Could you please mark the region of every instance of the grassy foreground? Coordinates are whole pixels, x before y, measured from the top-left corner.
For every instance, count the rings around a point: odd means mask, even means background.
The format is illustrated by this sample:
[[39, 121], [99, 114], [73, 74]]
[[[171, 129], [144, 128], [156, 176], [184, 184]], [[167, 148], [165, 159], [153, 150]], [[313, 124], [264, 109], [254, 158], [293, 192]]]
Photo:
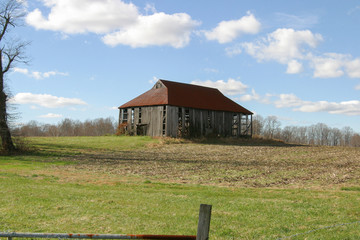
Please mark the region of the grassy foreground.
[[[200, 203], [213, 204], [210, 239], [276, 239], [308, 232], [311, 230], [360, 220], [360, 187], [357, 176], [359, 151], [351, 148], [318, 148], [310, 147], [254, 144], [250, 142], [235, 144], [194, 143], [185, 141], [163, 140], [140, 137], [75, 137], [73, 138], [27, 138], [28, 144], [35, 150], [32, 154], [13, 156], [0, 156], [0, 231], [33, 232], [65, 232], [146, 234], [196, 234], [198, 211]], [[315, 231], [302, 235], [298, 235], [287, 239], [359, 239], [360, 223], [355, 223]], [[324, 165], [329, 165], [327, 176], [324, 172]], [[315, 172], [322, 177], [311, 177]]]

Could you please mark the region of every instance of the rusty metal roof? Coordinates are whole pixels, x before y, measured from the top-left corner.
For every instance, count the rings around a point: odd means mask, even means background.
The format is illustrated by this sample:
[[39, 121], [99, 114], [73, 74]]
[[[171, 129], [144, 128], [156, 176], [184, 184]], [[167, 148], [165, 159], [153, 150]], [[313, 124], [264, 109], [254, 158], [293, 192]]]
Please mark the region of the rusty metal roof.
[[247, 114], [253, 114], [253, 113], [230, 99], [223, 95], [218, 89], [212, 88], [189, 84], [180, 83], [166, 80], [159, 80], [154, 86], [153, 88], [130, 101], [120, 106], [119, 108], [138, 107], [160, 105], [170, 105], [175, 106], [220, 111], [237, 112]]

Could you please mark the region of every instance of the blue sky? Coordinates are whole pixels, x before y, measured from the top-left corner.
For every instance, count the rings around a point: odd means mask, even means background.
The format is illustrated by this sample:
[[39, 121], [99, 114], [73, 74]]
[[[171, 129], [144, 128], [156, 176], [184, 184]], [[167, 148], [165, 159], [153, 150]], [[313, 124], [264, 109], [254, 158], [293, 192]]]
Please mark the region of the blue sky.
[[19, 123], [34, 120], [45, 123], [56, 123], [65, 118], [83, 120], [109, 116], [117, 119], [119, 106], [151, 88], [157, 78], [180, 82], [193, 83], [218, 88], [227, 96], [248, 109], [264, 117], [277, 116], [284, 126], [290, 125], [305, 126], [321, 122], [333, 127], [351, 126], [355, 131], [360, 131], [360, 2], [351, 0], [344, 1], [330, 0], [275, 1], [203, 0], [192, 1], [136, 0], [132, 1], [106, 0], [26, 0], [25, 7], [27, 12], [24, 25], [12, 31], [11, 35], [31, 42], [27, 49], [27, 54], [31, 61], [29, 65], [17, 64], [8, 75], [8, 84], [13, 96], [10, 102], [15, 103], [20, 114]]

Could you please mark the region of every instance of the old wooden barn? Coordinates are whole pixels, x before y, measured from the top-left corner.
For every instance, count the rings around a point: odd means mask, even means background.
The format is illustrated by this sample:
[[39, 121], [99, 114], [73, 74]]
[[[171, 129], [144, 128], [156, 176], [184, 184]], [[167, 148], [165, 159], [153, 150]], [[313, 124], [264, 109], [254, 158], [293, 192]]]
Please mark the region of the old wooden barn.
[[164, 80], [159, 80], [150, 90], [128, 102], [120, 106], [119, 123], [123, 130], [133, 135], [163, 136], [176, 137], [224, 136], [223, 137], [231, 136], [235, 137], [246, 136], [252, 136], [252, 112], [246, 109], [223, 95], [218, 89]]

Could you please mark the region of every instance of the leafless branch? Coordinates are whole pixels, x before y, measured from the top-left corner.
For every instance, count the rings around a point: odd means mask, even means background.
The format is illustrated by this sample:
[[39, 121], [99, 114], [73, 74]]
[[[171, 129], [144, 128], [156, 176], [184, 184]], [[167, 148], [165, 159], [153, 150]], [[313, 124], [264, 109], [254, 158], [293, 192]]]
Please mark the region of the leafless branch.
[[17, 41], [12, 41], [12, 43], [8, 44], [4, 48], [0, 49], [0, 53], [3, 57], [3, 68], [2, 70], [3, 74], [7, 73], [13, 66], [14, 63], [18, 62], [27, 64], [28, 60], [24, 53], [25, 52], [25, 48], [29, 45], [29, 42]]
[[0, 24], [1, 28], [0, 35], [0, 42], [2, 41], [6, 33], [9, 29], [9, 26], [15, 27], [19, 25], [21, 22], [26, 13], [23, 7], [24, 5], [23, 1], [15, 0], [10, 0], [8, 1], [2, 2], [0, 5]]

